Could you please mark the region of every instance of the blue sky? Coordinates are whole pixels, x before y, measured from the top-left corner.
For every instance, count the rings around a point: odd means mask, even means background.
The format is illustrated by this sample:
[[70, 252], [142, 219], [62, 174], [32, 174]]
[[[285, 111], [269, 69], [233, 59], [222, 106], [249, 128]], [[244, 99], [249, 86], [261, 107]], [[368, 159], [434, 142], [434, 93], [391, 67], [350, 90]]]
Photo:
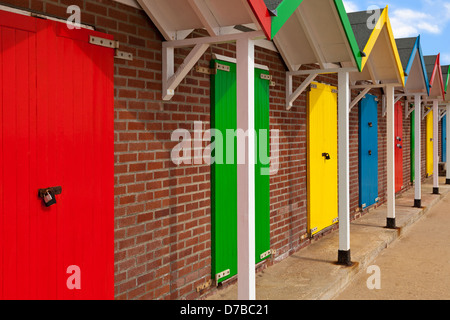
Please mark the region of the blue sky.
[[422, 47], [424, 55], [435, 55], [441, 52], [441, 65], [450, 65], [450, 0], [390, 0], [380, 1], [358, 0], [344, 0], [347, 12], [361, 11], [366, 10], [372, 6], [376, 6], [382, 8], [389, 6], [389, 15], [395, 38], [414, 37], [420, 34]]

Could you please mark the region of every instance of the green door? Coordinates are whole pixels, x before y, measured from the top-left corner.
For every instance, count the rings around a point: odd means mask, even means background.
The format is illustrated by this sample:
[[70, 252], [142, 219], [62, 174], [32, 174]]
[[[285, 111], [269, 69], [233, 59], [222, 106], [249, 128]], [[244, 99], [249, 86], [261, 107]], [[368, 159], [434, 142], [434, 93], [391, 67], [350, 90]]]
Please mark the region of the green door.
[[415, 111], [412, 111], [411, 116], [410, 129], [411, 127], [411, 141], [410, 150], [411, 168], [411, 182], [414, 182], [415, 180]]
[[[227, 134], [227, 130], [235, 133], [237, 128], [236, 64], [217, 60], [213, 60], [210, 66], [215, 69], [217, 63], [225, 68], [217, 68], [217, 73], [211, 76], [211, 128], [216, 130], [223, 139], [212, 137], [212, 142], [216, 142], [212, 155], [215, 161], [211, 165], [212, 255], [212, 277], [219, 283], [237, 274], [237, 157], [236, 136]], [[256, 264], [270, 256], [270, 177], [268, 173], [270, 165], [268, 161], [270, 153], [269, 146], [269, 83], [268, 79], [262, 79], [261, 74], [268, 74], [267, 70], [255, 69], [255, 124], [257, 148], [256, 152], [255, 175], [255, 257]]]

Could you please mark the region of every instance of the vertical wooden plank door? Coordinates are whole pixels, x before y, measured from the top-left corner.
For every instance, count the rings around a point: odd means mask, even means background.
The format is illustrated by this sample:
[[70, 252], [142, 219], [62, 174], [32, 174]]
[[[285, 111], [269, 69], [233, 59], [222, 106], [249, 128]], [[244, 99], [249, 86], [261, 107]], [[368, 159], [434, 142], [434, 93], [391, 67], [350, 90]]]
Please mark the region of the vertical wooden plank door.
[[434, 135], [433, 128], [433, 111], [430, 111], [426, 117], [426, 169], [427, 177], [433, 175], [434, 168], [433, 165], [433, 149], [434, 151], [433, 144], [433, 139]]
[[[212, 275], [217, 284], [237, 275], [237, 142], [236, 133], [237, 125], [236, 64], [219, 60], [213, 60], [210, 67], [215, 68], [217, 63], [230, 69], [226, 70], [218, 69], [216, 74], [211, 76], [211, 102], [211, 128], [216, 131], [216, 135], [211, 139], [215, 144], [212, 154], [214, 161], [211, 166], [212, 245]], [[258, 263], [270, 257], [270, 178], [268, 174], [269, 166], [269, 81], [260, 76], [269, 74], [267, 70], [255, 69], [255, 126], [257, 147], [255, 157], [256, 161], [255, 166], [255, 262]]]
[[411, 182], [415, 182], [415, 113], [414, 109], [411, 113], [410, 118], [411, 137], [410, 148], [410, 154], [411, 172]]
[[397, 193], [403, 189], [403, 109], [402, 102], [398, 101], [395, 105], [395, 165], [395, 192]]
[[[0, 299], [114, 299], [114, 220], [113, 97], [113, 50], [89, 44], [89, 35], [109, 37], [97, 32], [86, 30], [69, 30], [65, 24], [0, 11], [0, 140], [0, 258]], [[38, 194], [38, 189], [62, 186], [62, 194], [56, 196], [57, 203], [47, 208]]]
[[447, 162], [447, 115], [444, 115], [442, 119], [441, 128], [441, 146], [442, 144], [441, 150], [442, 154], [441, 158], [441, 162]]
[[337, 143], [337, 88], [325, 84], [317, 83], [313, 83], [308, 94], [307, 120], [308, 126], [307, 158], [308, 176], [307, 182], [308, 190], [308, 227], [309, 233], [313, 235], [338, 222], [338, 183], [337, 178], [338, 174]]
[[374, 205], [378, 200], [378, 105], [376, 96], [368, 94], [360, 101], [359, 120], [359, 193], [360, 205], [363, 209]]

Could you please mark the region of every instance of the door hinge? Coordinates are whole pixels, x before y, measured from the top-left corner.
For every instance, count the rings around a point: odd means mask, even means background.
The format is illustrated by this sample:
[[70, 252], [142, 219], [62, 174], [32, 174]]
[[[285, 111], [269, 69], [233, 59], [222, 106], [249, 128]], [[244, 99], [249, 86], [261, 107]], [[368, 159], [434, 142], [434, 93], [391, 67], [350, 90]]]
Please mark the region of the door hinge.
[[262, 260], [271, 255], [272, 254], [272, 250], [271, 249], [261, 254], [260, 255], [260, 259]]
[[219, 273], [218, 272], [215, 276], [215, 280], [217, 284], [218, 282], [221, 278], [227, 277], [226, 276], [230, 275], [230, 269], [228, 269], [223, 271]]
[[319, 229], [316, 227], [315, 227], [311, 229], [311, 235]]
[[230, 72], [230, 67], [226, 65], [218, 63], [215, 63], [215, 64], [214, 68], [210, 68], [198, 66], [194, 67], [196, 72], [206, 74], [213, 75], [217, 74], [217, 72], [218, 70], [228, 72]]
[[116, 49], [115, 56], [115, 58], [121, 59], [129, 61], [133, 61], [133, 54], [131, 53], [120, 51]]
[[118, 49], [119, 47], [119, 42], [114, 40], [106, 39], [94, 36], [90, 36], [90, 38], [89, 43], [92, 44], [109, 48]]
[[338, 216], [336, 219], [335, 217], [332, 221], [333, 224], [338, 222], [339, 220]]
[[331, 92], [337, 94], [338, 92], [338, 90], [334, 89], [332, 89]]
[[277, 85], [276, 84], [274, 81], [271, 80], [273, 79], [272, 75], [266, 74], [260, 74], [260, 79], [264, 80], [268, 80], [269, 82], [269, 86], [273, 87]]

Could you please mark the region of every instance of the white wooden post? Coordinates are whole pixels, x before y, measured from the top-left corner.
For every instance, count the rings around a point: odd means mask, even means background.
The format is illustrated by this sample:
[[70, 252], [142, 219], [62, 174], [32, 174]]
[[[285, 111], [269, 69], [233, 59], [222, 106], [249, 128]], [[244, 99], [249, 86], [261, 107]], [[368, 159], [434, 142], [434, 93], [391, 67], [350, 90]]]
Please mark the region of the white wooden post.
[[439, 194], [439, 154], [438, 150], [439, 146], [439, 115], [440, 117], [439, 110], [439, 105], [437, 100], [434, 100], [433, 103], [433, 194]]
[[339, 153], [339, 183], [338, 192], [339, 204], [338, 208], [339, 214], [339, 240], [338, 263], [344, 265], [351, 265], [350, 246], [350, 207], [349, 166], [350, 161], [349, 150], [349, 114], [350, 98], [349, 77], [349, 73], [341, 70], [338, 74], [338, 129], [339, 141], [338, 145]]
[[446, 158], [447, 162], [446, 167], [446, 184], [449, 185], [450, 185], [450, 168], [449, 163], [450, 165], [450, 136], [449, 138], [450, 130], [450, 104], [447, 104], [446, 107], [447, 112], [446, 113], [447, 117], [446, 118], [446, 128], [442, 128], [442, 130], [447, 130], [447, 135], [446, 133], [447, 139], [446, 143], [447, 149], [447, 156]]
[[255, 269], [255, 171], [254, 167], [255, 161], [254, 109], [254, 41], [248, 38], [242, 38], [237, 40], [237, 129], [248, 133], [245, 146], [237, 145], [238, 152], [245, 153], [245, 164], [237, 164], [237, 179], [238, 226], [238, 300], [256, 300]]
[[393, 86], [388, 85], [386, 88], [386, 109], [387, 117], [386, 115], [387, 123], [387, 228], [395, 228], [396, 224], [395, 217], [396, 219], [395, 210], [395, 129], [394, 90]]
[[415, 97], [415, 194], [414, 207], [421, 208], [421, 130], [422, 108], [421, 97], [418, 93]]

